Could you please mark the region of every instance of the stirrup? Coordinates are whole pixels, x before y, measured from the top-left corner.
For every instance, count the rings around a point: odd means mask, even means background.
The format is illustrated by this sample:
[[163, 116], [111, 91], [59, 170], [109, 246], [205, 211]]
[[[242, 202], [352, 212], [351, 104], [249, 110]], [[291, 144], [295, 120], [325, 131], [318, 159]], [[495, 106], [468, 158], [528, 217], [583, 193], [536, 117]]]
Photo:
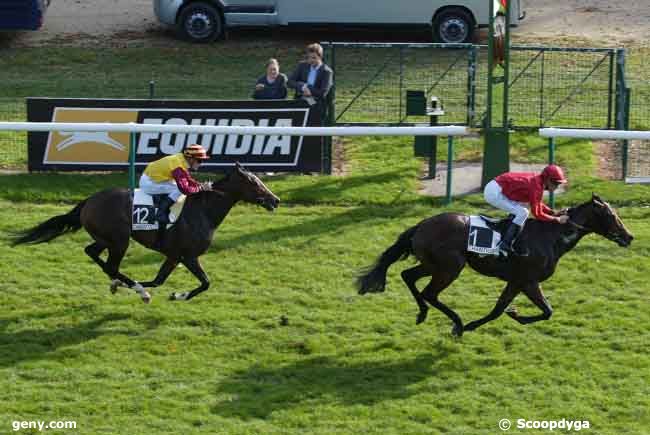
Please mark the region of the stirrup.
[[512, 250], [504, 246], [499, 246], [499, 257], [506, 258], [510, 257], [512, 255], [516, 255]]
[[499, 255], [505, 257], [513, 256], [522, 257], [526, 257], [530, 255], [528, 250], [519, 249], [515, 247], [515, 242], [509, 246], [501, 245], [499, 247]]
[[526, 257], [530, 254], [528, 250], [527, 249], [519, 248], [515, 248], [514, 245], [513, 245], [511, 250], [514, 255], [522, 257]]

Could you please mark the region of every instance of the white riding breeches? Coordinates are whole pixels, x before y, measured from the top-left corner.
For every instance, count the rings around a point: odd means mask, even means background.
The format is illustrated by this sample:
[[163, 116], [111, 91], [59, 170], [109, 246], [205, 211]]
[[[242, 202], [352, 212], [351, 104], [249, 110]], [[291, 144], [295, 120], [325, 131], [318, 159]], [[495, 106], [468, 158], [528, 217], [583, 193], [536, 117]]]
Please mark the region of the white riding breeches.
[[168, 194], [169, 198], [170, 197], [175, 203], [181, 194], [181, 193], [177, 186], [175, 181], [173, 180], [158, 182], [153, 181], [150, 177], [143, 173], [140, 178], [139, 183], [140, 188], [146, 193], [152, 195]]
[[529, 211], [525, 206], [518, 202], [509, 199], [503, 194], [501, 186], [494, 180], [492, 180], [484, 187], [484, 199], [491, 205], [514, 215], [513, 223], [523, 227], [529, 215]]

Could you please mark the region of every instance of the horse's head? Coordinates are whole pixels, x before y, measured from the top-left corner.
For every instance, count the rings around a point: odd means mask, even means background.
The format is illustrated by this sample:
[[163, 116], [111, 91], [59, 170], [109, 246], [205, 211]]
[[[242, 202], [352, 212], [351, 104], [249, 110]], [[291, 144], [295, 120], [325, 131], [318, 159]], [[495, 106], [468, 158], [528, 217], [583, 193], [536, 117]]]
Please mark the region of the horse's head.
[[247, 170], [236, 161], [234, 172], [228, 175], [226, 183], [229, 193], [246, 202], [259, 205], [270, 211], [274, 210], [278, 207], [280, 200], [277, 196], [273, 194], [257, 176]]
[[628, 247], [631, 243], [633, 239], [633, 235], [629, 232], [613, 208], [606, 202], [600, 199], [597, 195], [593, 194], [591, 201], [583, 205], [586, 212], [584, 226], [589, 230], [617, 243], [619, 246]]

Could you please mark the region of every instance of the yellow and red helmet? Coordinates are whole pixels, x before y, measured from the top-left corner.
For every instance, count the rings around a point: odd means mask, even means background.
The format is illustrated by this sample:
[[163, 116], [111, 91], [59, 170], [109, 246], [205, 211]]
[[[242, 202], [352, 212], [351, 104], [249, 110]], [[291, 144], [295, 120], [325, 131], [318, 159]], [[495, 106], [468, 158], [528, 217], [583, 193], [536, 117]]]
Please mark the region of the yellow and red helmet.
[[194, 144], [187, 147], [183, 152], [185, 157], [192, 158], [200, 160], [204, 160], [209, 159], [205, 148], [198, 144]]

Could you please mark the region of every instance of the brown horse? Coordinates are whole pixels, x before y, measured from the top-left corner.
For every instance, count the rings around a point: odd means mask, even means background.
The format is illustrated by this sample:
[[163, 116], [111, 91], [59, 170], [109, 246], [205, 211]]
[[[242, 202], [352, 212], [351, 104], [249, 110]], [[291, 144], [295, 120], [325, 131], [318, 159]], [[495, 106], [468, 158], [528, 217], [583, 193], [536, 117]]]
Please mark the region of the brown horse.
[[[615, 242], [622, 247], [629, 246], [633, 238], [613, 209], [594, 194], [591, 200], [567, 211], [569, 223], [561, 224], [531, 220], [527, 222], [518, 242], [529, 252], [527, 256], [500, 257], [480, 255], [466, 250], [469, 230], [469, 216], [456, 213], [444, 213], [425, 220], [401, 234], [396, 242], [383, 253], [374, 265], [366, 273], [359, 277], [357, 283], [360, 294], [384, 291], [387, 271], [391, 264], [412, 254], [419, 260], [419, 265], [402, 271], [401, 277], [410, 290], [419, 308], [416, 325], [426, 320], [428, 309], [427, 302], [448, 316], [454, 323], [452, 334], [459, 336], [499, 317], [521, 291], [544, 313], [536, 316], [521, 316], [512, 308], [505, 313], [523, 325], [550, 318], [552, 309], [539, 284], [551, 277], [561, 256], [572, 249], [586, 234], [595, 233]], [[460, 316], [438, 299], [439, 294], [459, 276], [466, 263], [483, 275], [499, 278], [507, 283], [494, 308], [487, 316], [463, 326]], [[420, 292], [415, 285], [418, 279], [431, 276], [429, 284]]]
[[[76, 231], [83, 226], [95, 241], [85, 248], [86, 254], [92, 258], [112, 280], [110, 289], [114, 293], [119, 285], [133, 289], [140, 295], [145, 303], [150, 303], [151, 297], [144, 287], [156, 287], [162, 284], [180, 262], [200, 280], [200, 286], [190, 292], [171, 293], [170, 300], [188, 300], [209, 288], [209, 281], [197, 258], [207, 251], [212, 241], [214, 232], [235, 204], [240, 201], [257, 204], [272, 212], [278, 205], [280, 200], [256, 176], [237, 164], [234, 171], [222, 179], [212, 184], [212, 189], [188, 196], [181, 214], [176, 222], [168, 229], [161, 245], [156, 244], [157, 231], [132, 231], [132, 199], [129, 189], [111, 189], [99, 192], [83, 201], [67, 214], [56, 216], [33, 228], [20, 233], [14, 241], [14, 245], [28, 243], [35, 244], [49, 241], [67, 232]], [[140, 283], [133, 280], [119, 272], [119, 267], [129, 245], [130, 237], [148, 248], [160, 251], [166, 258], [154, 280]], [[106, 262], [99, 257], [104, 250], [109, 250]]]

